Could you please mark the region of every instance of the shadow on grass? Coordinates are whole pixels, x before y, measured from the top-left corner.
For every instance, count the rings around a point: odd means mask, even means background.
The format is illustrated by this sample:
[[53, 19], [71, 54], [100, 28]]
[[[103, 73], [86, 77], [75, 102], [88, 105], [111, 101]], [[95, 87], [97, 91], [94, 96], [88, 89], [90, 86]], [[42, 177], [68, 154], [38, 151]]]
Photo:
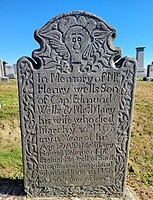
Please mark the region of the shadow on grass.
[[21, 180], [15, 179], [4, 178], [0, 178], [0, 195], [10, 195], [19, 196], [23, 196], [25, 195], [24, 188], [24, 184], [22, 178]]

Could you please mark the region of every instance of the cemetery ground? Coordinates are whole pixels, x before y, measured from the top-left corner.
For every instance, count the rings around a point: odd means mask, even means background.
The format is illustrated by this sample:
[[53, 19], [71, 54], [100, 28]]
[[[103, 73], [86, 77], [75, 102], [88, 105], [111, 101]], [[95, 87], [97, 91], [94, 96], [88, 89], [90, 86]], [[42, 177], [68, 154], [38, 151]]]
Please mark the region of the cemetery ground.
[[[132, 126], [131, 140], [130, 145], [130, 152], [128, 166], [128, 170], [127, 183], [137, 194], [139, 198], [145, 200], [149, 199], [153, 199], [153, 82], [138, 81], [136, 86], [136, 90], [134, 110], [134, 114]], [[1, 104], [0, 115], [0, 187], [0, 195], [7, 193], [17, 195], [23, 195], [23, 183], [22, 162], [21, 143], [19, 119], [19, 114], [18, 97], [17, 86], [16, 82], [12, 80], [11, 82], [5, 83], [0, 82], [0, 100]], [[7, 184], [9, 188], [9, 192], [2, 186]]]

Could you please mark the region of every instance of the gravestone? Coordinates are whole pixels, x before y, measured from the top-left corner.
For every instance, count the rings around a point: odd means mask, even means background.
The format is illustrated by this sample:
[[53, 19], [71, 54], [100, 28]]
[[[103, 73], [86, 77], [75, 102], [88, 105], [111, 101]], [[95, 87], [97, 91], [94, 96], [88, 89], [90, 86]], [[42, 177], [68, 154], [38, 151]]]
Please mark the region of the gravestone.
[[5, 66], [6, 74], [7, 77], [9, 77], [9, 79], [14, 78], [14, 70], [13, 66], [7, 66], [9, 65]]
[[16, 64], [13, 64], [14, 72], [15, 76], [17, 73]]
[[2, 78], [1, 76], [1, 81], [4, 82], [9, 82], [9, 78], [7, 76], [3, 76]]
[[144, 51], [145, 47], [137, 47], [136, 49], [136, 53], [137, 67], [138, 65], [137, 70], [137, 78], [145, 77], [146, 75], [146, 71], [144, 67]]
[[0, 80], [2, 76], [3, 78], [4, 75], [3, 62], [0, 58]]
[[153, 61], [151, 64], [147, 66], [147, 77], [149, 77], [153, 79]]
[[50, 21], [40, 29], [35, 32], [35, 38], [41, 46], [39, 50], [34, 50], [32, 56], [36, 63], [31, 58], [23, 57], [17, 63], [20, 106], [20, 111], [23, 153], [24, 177], [25, 190], [28, 196], [80, 196], [103, 197], [123, 197], [125, 189], [125, 179], [127, 167], [129, 142], [131, 125], [134, 93], [136, 66], [136, 61], [128, 56], [117, 61], [121, 56], [121, 49], [112, 46], [112, 42], [116, 35], [116, 30], [101, 18], [95, 15], [81, 11], [74, 11], [60, 15]]

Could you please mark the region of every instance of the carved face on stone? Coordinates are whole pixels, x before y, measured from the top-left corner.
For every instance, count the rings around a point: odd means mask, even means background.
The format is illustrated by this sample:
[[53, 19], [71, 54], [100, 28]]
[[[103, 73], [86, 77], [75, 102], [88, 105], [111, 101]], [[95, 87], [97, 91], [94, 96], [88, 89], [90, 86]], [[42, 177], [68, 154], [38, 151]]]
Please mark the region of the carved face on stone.
[[66, 33], [65, 38], [65, 44], [69, 50], [71, 55], [71, 61], [75, 63], [76, 62], [81, 62], [83, 52], [84, 52], [87, 47], [88, 46], [90, 37], [86, 29], [81, 26], [75, 26], [71, 27]]

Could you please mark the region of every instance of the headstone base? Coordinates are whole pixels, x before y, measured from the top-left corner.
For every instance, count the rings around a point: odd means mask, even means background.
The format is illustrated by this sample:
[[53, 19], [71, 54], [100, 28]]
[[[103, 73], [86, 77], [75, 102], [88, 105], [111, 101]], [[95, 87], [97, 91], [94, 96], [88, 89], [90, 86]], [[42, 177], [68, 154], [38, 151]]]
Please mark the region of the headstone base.
[[[139, 200], [139, 199], [136, 195], [135, 193], [131, 188], [127, 187], [125, 193], [125, 197], [121, 198], [109, 198], [111, 197], [105, 198], [100, 198], [96, 197], [98, 198], [90, 197], [63, 197], [65, 198], [61, 197], [51, 197], [47, 198], [47, 197], [45, 198], [44, 196], [43, 200]], [[33, 198], [33, 197], [31, 198], [27, 198], [24, 200], [42, 200], [42, 197], [37, 198]]]

